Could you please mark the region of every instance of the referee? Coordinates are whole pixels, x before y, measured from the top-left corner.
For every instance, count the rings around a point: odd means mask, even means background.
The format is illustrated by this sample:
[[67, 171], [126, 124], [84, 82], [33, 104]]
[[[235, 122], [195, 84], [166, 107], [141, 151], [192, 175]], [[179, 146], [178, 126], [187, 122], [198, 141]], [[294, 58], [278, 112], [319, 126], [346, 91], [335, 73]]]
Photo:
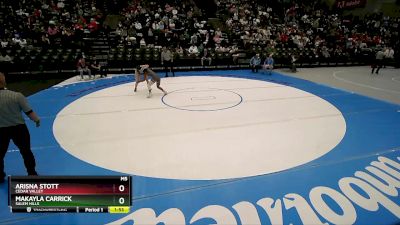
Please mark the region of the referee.
[[163, 65], [165, 69], [166, 73], [165, 77], [168, 77], [168, 72], [169, 68], [172, 74], [174, 78], [175, 76], [174, 70], [173, 66], [174, 60], [173, 54], [170, 50], [165, 47], [163, 47], [161, 54], [161, 65]]
[[40, 127], [40, 120], [36, 113], [32, 110], [24, 96], [20, 93], [5, 89], [6, 81], [4, 73], [0, 72], [0, 174], [0, 183], [4, 182], [6, 175], [4, 169], [4, 158], [9, 146], [10, 140], [13, 140], [14, 144], [18, 147], [23, 158], [28, 175], [37, 175], [35, 168], [36, 165], [34, 156], [31, 150], [30, 141], [30, 134], [21, 113], [22, 110], [30, 119], [36, 123], [36, 127]]

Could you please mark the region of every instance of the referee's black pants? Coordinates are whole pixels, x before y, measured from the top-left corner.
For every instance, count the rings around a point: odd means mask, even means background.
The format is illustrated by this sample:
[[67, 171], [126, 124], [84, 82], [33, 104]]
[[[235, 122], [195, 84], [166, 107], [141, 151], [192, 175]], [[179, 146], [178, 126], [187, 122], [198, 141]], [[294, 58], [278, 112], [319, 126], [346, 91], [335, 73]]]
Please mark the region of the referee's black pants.
[[34, 156], [31, 150], [30, 139], [30, 134], [28, 128], [25, 124], [0, 128], [0, 174], [0, 180], [6, 176], [4, 169], [4, 158], [9, 145], [11, 139], [19, 149], [24, 161], [25, 166], [29, 175], [37, 175], [35, 168], [36, 165]]
[[164, 61], [164, 68], [166, 72], [165, 78], [166, 77], [168, 77], [168, 70], [170, 69], [173, 76], [175, 76], [174, 69], [174, 65], [172, 61]]

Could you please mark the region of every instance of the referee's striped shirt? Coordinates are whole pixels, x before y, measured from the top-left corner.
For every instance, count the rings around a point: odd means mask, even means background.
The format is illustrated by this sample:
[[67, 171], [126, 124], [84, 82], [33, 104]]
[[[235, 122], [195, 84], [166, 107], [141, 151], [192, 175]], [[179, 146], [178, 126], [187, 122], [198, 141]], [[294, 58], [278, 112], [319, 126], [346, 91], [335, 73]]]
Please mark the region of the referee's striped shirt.
[[4, 89], [0, 89], [0, 128], [14, 126], [26, 123], [21, 112], [22, 111], [28, 115], [32, 110], [27, 100], [21, 93], [8, 90]]

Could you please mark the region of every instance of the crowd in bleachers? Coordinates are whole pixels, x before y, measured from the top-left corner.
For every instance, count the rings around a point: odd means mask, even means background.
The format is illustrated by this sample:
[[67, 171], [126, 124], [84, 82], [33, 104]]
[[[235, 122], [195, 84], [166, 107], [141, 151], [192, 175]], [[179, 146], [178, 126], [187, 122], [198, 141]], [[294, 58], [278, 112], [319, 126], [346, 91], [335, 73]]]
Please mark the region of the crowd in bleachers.
[[59, 44], [67, 45], [72, 41], [81, 37], [85, 33], [92, 33], [97, 31], [104, 16], [100, 10], [96, 8], [95, 0], [89, 1], [76, 0], [72, 1], [61, 0], [57, 1], [49, 0], [21, 0], [17, 1], [7, 0], [2, 4], [5, 4], [3, 15], [4, 13], [3, 23], [0, 29], [0, 36], [2, 48], [12, 47], [19, 48], [26, 48], [28, 45], [41, 47], [48, 46], [56, 43]]
[[126, 42], [130, 45], [149, 46], [159, 45], [164, 46], [170, 44], [178, 45], [180, 41], [184, 42], [191, 38], [191, 36], [194, 32], [195, 25], [201, 16], [197, 13], [195, 13], [194, 6], [188, 1], [173, 1], [168, 3], [164, 1], [145, 2], [136, 0], [131, 3], [121, 14], [125, 17], [118, 25], [116, 32], [121, 38], [121, 43]]
[[312, 1], [284, 4], [278, 1], [244, 0], [217, 0], [219, 18], [224, 24], [219, 27], [211, 26], [206, 18], [202, 17], [201, 11], [195, 9], [191, 2], [157, 1], [143, 3], [143, 1], [135, 1], [123, 12], [124, 20], [118, 25], [117, 32], [121, 38], [120, 45], [139, 47], [161, 47], [165, 46], [175, 48], [177, 55], [194, 56], [202, 58], [222, 53], [229, 55], [238, 56], [237, 51], [243, 50], [250, 54], [259, 53], [265, 58], [272, 53], [281, 61], [287, 61], [294, 57], [300, 59], [299, 61], [313, 61], [328, 62], [332, 60], [339, 61], [345, 61], [349, 58], [355, 58], [360, 61], [371, 60], [377, 49], [387, 48], [383, 51], [394, 51], [393, 46], [399, 46], [398, 26], [400, 19], [385, 17], [381, 14], [373, 14], [362, 19], [355, 17], [344, 17], [329, 9], [318, 1]]
[[[140, 54], [145, 52], [148, 60], [157, 60], [163, 46], [167, 46], [180, 58], [189, 57], [201, 59], [215, 58], [216, 55], [228, 57], [231, 62], [237, 62], [238, 52], [246, 52], [249, 59], [254, 53], [259, 53], [263, 59], [272, 53], [278, 62], [294, 57], [303, 60], [317, 61], [344, 60], [349, 58], [370, 59], [376, 50], [385, 48], [384, 52], [398, 54], [400, 17], [392, 18], [375, 13], [363, 18], [347, 16], [342, 16], [338, 13], [329, 9], [318, 1], [294, 1], [285, 4], [280, 1], [242, 0], [217, 0], [218, 12], [215, 18], [222, 23], [210, 23], [210, 19], [205, 17], [202, 9], [197, 8], [193, 0], [172, 0], [150, 1], [132, 0], [119, 2], [126, 7], [119, 11], [121, 18], [113, 32], [117, 37], [116, 42], [110, 42], [110, 61], [117, 55], [120, 59], [137, 60], [142, 59]], [[107, 15], [100, 9], [99, 0], [6, 0], [1, 3], [3, 13], [0, 17], [4, 25], [0, 27], [0, 37], [1, 47], [0, 61], [5, 62], [19, 61], [24, 62], [32, 62], [39, 54], [45, 56], [41, 62], [62, 62], [74, 57], [76, 49], [80, 49], [84, 37], [95, 37], [104, 29], [103, 22]], [[35, 52], [37, 54], [25, 54]]]
[[213, 27], [208, 23], [208, 19], [203, 15], [202, 11], [195, 6], [192, 1], [178, 1], [152, 1], [148, 2], [138, 1], [133, 1], [123, 12], [124, 19], [118, 25], [116, 32], [120, 38], [119, 45], [139, 47], [154, 47], [159, 48], [166, 46], [173, 49], [179, 56], [191, 56], [196, 57], [204, 54], [204, 50], [207, 49], [224, 52], [229, 45], [229, 42], [218, 27]]
[[[98, 9], [95, 0], [76, 0], [72, 1], [60, 0], [6, 0], [1, 2], [1, 17], [2, 25], [0, 29], [1, 54], [6, 62], [36, 63], [35, 59], [39, 56], [44, 56], [44, 59], [51, 58], [53, 52], [64, 53], [59, 49], [78, 48], [82, 43], [82, 38], [87, 34], [95, 35], [98, 31], [104, 18], [102, 11]], [[54, 51], [56, 47], [58, 51]], [[57, 57], [57, 60], [61, 57]]]
[[240, 43], [240, 46], [245, 49], [251, 49], [260, 53], [264, 53], [264, 58], [271, 53], [275, 53], [279, 56], [286, 54], [295, 54], [301, 58], [311, 58], [324, 61], [333, 58], [361, 57], [373, 52], [375, 48], [392, 48], [399, 45], [399, 33], [398, 33], [400, 18], [391, 18], [382, 16], [382, 14], [374, 14], [363, 19], [355, 17], [343, 17], [334, 12], [331, 12], [317, 1], [298, 2], [298, 3], [277, 7], [275, 5], [261, 4], [261, 1], [231, 0], [220, 0], [218, 3], [221, 9], [225, 9], [228, 16], [226, 20], [226, 24], [230, 32], [233, 34], [231, 39]]
[[398, 31], [399, 18], [384, 17], [380, 14], [374, 14], [363, 19], [348, 17], [343, 17], [334, 12], [330, 12], [326, 6], [320, 4], [320, 1], [310, 1], [302, 3], [280, 4], [276, 1], [242, 0], [218, 0], [217, 4], [220, 11], [219, 17], [226, 25], [222, 27], [211, 27], [207, 22], [206, 18], [202, 18], [201, 14], [193, 15], [194, 7], [188, 3], [189, 7], [184, 3], [182, 8], [175, 3], [157, 2], [149, 2], [141, 5], [136, 2], [125, 11], [125, 23], [121, 23], [117, 31], [122, 37], [120, 44], [125, 43], [138, 47], [151, 46], [165, 46], [179, 48], [178, 52], [185, 52], [188, 56], [195, 55], [200, 56], [204, 53], [204, 49], [208, 49], [207, 53], [234, 53], [241, 49], [251, 53], [261, 53], [264, 58], [271, 53], [275, 53], [278, 58], [287, 59], [292, 55], [298, 58], [312, 60], [327, 61], [333, 59], [343, 61], [350, 57], [357, 57], [361, 60], [370, 59], [376, 49], [385, 48], [393, 52], [393, 46], [398, 46], [399, 36]]

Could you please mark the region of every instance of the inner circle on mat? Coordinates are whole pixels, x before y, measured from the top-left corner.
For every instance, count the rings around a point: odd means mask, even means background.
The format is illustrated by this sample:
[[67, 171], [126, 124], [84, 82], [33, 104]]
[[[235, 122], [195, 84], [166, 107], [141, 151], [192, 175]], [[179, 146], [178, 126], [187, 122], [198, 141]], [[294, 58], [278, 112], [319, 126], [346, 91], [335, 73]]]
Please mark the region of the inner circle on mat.
[[242, 101], [242, 98], [239, 94], [229, 90], [218, 89], [214, 88], [189, 88], [187, 89], [177, 90], [169, 93], [169, 94], [162, 97], [162, 102], [166, 105], [170, 107], [182, 110], [195, 111], [212, 111], [229, 109], [239, 105]]
[[[161, 86], [170, 93], [163, 98], [163, 93], [154, 87], [152, 98], [147, 98], [147, 85], [139, 84], [138, 91], [134, 94], [134, 83], [123, 84], [97, 91], [77, 99], [59, 112], [54, 122], [53, 129], [55, 137], [63, 149], [79, 159], [100, 167], [129, 174], [152, 177], [193, 180], [205, 180], [235, 178], [259, 175], [285, 170], [307, 163], [328, 153], [343, 139], [346, 129], [346, 124], [342, 114], [336, 107], [320, 97], [296, 88], [270, 82], [240, 78], [209, 76], [189, 76], [185, 77], [163, 78]], [[176, 107], [166, 106], [163, 101]], [[176, 108], [193, 109], [198, 110], [182, 110]], [[239, 95], [241, 104], [231, 107], [239, 102]], [[229, 107], [227, 110], [214, 110]]]

